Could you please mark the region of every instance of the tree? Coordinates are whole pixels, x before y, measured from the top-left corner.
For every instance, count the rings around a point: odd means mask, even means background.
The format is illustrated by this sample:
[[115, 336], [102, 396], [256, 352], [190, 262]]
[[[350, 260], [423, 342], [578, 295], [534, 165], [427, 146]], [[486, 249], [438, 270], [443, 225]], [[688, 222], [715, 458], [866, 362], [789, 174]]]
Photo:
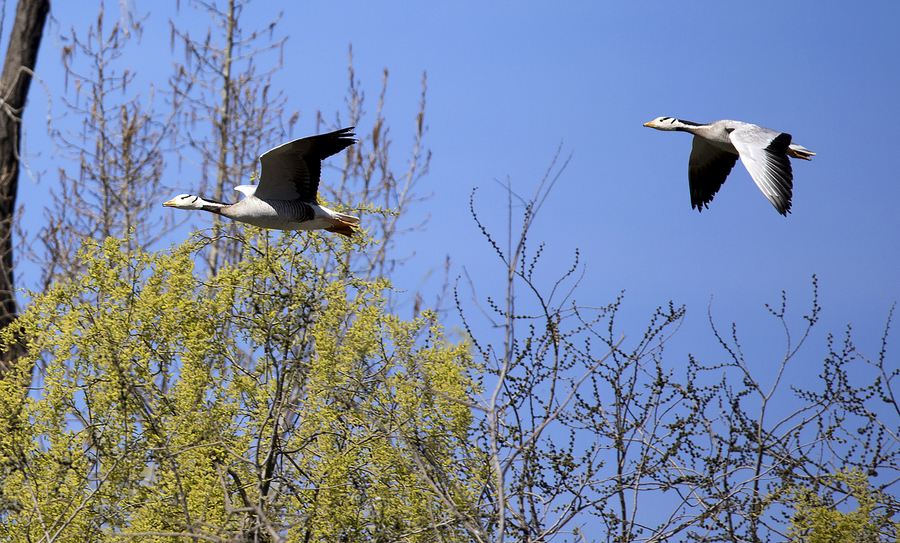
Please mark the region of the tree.
[[[546, 289], [537, 280], [543, 247], [528, 251], [531, 227], [557, 171], [551, 170], [536, 197], [524, 199], [520, 236], [502, 245], [475, 215], [508, 280], [504, 297], [489, 297], [485, 314], [500, 316], [495, 327], [475, 326], [458, 287], [456, 297], [471, 344], [447, 341], [433, 312], [405, 322], [387, 312], [385, 280], [366, 280], [320, 264], [347, 261], [342, 252], [366, 250], [316, 234], [290, 234], [274, 238], [251, 228], [240, 238], [241, 258], [208, 276], [192, 269], [209, 238], [201, 236], [170, 252], [150, 253], [113, 238], [87, 249], [85, 275], [53, 286], [3, 333], [3, 344], [28, 336], [27, 362], [42, 368], [37, 382], [22, 364], [0, 390], [0, 464], [3, 470], [0, 521], [13, 537], [65, 541], [142, 538], [220, 541], [659, 541], [670, 539], [740, 542], [783, 540], [792, 533], [817, 534], [803, 519], [822, 518], [833, 502], [817, 501], [797, 489], [836, 493], [835, 465], [865, 469], [872, 489], [861, 502], [865, 516], [886, 530], [897, 508], [889, 488], [897, 479], [894, 378], [898, 371], [886, 358], [889, 321], [878, 357], [864, 358], [849, 338], [831, 343], [818, 381], [784, 391], [779, 385], [786, 367], [802, 355], [791, 334], [786, 298], [769, 313], [785, 329], [786, 350], [768, 387], [754, 374], [742, 353], [735, 324], [726, 337], [709, 317], [725, 356], [707, 365], [691, 357], [683, 368], [667, 366], [664, 348], [685, 310], [671, 303], [656, 309], [644, 333], [629, 339], [616, 325], [622, 298], [602, 307], [579, 306], [572, 297], [581, 274], [574, 264]], [[820, 312], [815, 291], [799, 345]], [[769, 410], [770, 403], [791, 399], [793, 410]], [[33, 392], [22, 403], [23, 383]], [[788, 509], [799, 502], [801, 517]]]
[[[413, 446], [447, 474], [477, 472], [463, 465], [475, 457], [468, 436], [472, 415], [464, 405], [475, 391], [467, 344], [449, 342], [431, 313], [406, 322], [384, 311], [387, 282], [361, 280], [323, 271], [296, 249], [298, 233], [272, 241], [259, 231], [251, 231], [237, 263], [222, 266], [214, 276], [198, 279], [192, 265], [207, 240], [194, 240], [170, 251], [151, 254], [114, 237], [84, 249], [85, 273], [39, 294], [15, 323], [3, 332], [3, 346], [19, 337], [29, 337], [26, 361], [40, 364], [42, 378], [32, 399], [21, 403], [22, 383], [31, 379], [24, 370], [0, 383], [0, 482], [0, 528], [11, 540], [88, 541], [127, 539], [221, 541], [459, 541], [464, 533], [447, 512], [447, 505], [422, 480], [407, 451]], [[462, 511], [471, 506], [478, 479], [457, 480], [450, 504]]]
[[[13, 263], [13, 245], [12, 234], [18, 183], [22, 127], [21, 121], [49, 7], [49, 0], [19, 0], [0, 79], [0, 89], [2, 93], [2, 113], [0, 117], [0, 306], [0, 328], [6, 327], [17, 317]], [[8, 369], [10, 363], [17, 358], [19, 347], [16, 343], [9, 345], [0, 355], [0, 376]]]
[[[64, 37], [63, 62], [67, 84], [63, 101], [66, 112], [56, 120], [52, 135], [60, 150], [57, 156], [61, 158], [59, 182], [51, 190], [51, 201], [45, 208], [46, 223], [39, 236], [43, 250], [31, 257], [43, 268], [42, 288], [46, 288], [58, 278], [78, 275], [84, 268], [77, 254], [83, 240], [123, 237], [132, 244], [149, 250], [172, 226], [171, 214], [163, 218], [156, 212], [165, 162], [166, 144], [174, 127], [171, 114], [160, 114], [154, 107], [155, 88], [145, 92], [135, 89], [137, 72], [121, 66], [123, 57], [139, 38], [143, 28], [142, 21], [131, 14], [109, 23], [104, 4], [101, 0], [95, 21], [84, 33], [72, 27]], [[173, 111], [178, 111], [179, 102], [172, 103]], [[76, 128], [66, 128], [73, 120]]]
[[[822, 496], [808, 488], [796, 488], [788, 501], [796, 507], [791, 519], [790, 540], [811, 543], [852, 543], [896, 541], [900, 535], [900, 523], [891, 520], [897, 515], [897, 503], [870, 486], [866, 474], [859, 470], [847, 470], [822, 480], [837, 491], [830, 491], [828, 496]], [[840, 511], [837, 504], [853, 499], [858, 505], [857, 509], [850, 511]]]
[[[211, 190], [213, 200], [222, 201], [230, 184], [249, 181], [257, 166], [256, 159], [262, 151], [281, 141], [297, 119], [297, 113], [290, 117], [287, 130], [282, 124], [286, 97], [272, 88], [271, 76], [280, 66], [280, 59], [267, 69], [261, 69], [268, 53], [281, 53], [285, 38], [274, 38], [278, 21], [277, 17], [262, 29], [246, 29], [240, 20], [250, 0], [228, 0], [223, 3], [191, 0], [185, 8], [201, 11], [211, 22], [205, 34], [199, 38], [170, 22], [173, 37], [184, 49], [185, 62], [178, 66], [172, 81], [172, 94], [186, 106], [181, 113], [179, 121], [187, 138], [185, 143], [197, 156], [188, 156], [189, 160], [198, 160], [202, 173], [199, 191]], [[208, 263], [213, 272], [222, 264], [236, 259], [235, 225], [214, 215], [212, 237], [215, 241], [209, 246]]]
[[[422, 73], [420, 97], [413, 125], [411, 146], [405, 159], [406, 167], [402, 170], [395, 162], [390, 124], [383, 114], [388, 90], [389, 72], [385, 67], [370, 129], [360, 137], [360, 141], [348, 150], [337, 181], [321, 187], [320, 192], [329, 201], [354, 202], [356, 208], [364, 212], [363, 225], [379, 243], [371, 254], [347, 255], [348, 261], [340, 264], [368, 278], [389, 276], [409, 255], [394, 255], [395, 244], [400, 236], [423, 227], [427, 218], [418, 223], [407, 224], [414, 205], [428, 198], [419, 192], [419, 185], [428, 172], [432, 153], [425, 147], [427, 78], [426, 73]], [[347, 112], [335, 114], [335, 124], [359, 126], [366, 120], [367, 101], [363, 86], [356, 74], [352, 45], [348, 52], [348, 86], [345, 100]], [[322, 111], [317, 113], [317, 127], [329, 126]]]
[[[814, 276], [810, 310], [796, 319], [788, 310], [787, 295], [766, 309], [783, 335], [783, 349], [764, 364], [754, 364], [745, 357], [736, 323], [725, 333], [709, 311], [712, 335], [723, 355], [707, 362], [689, 354], [686, 361], [671, 358], [665, 347], [687, 310], [671, 302], [656, 308], [644, 330], [632, 335], [618, 327], [622, 296], [606, 305], [576, 303], [578, 286], [585, 274], [576, 249], [571, 264], [554, 279], [545, 280], [544, 243], [532, 241], [535, 219], [566, 165], [557, 156], [531, 197], [518, 196], [508, 184], [505, 188], [509, 215], [502, 229], [482, 221], [473, 192], [471, 208], [474, 221], [496, 258], [504, 290], [478, 299], [478, 282], [470, 278], [456, 287], [457, 308], [481, 369], [484, 394], [470, 404], [475, 420], [473, 439], [488, 456], [476, 514], [461, 509], [456, 516], [474, 541], [659, 541], [674, 540], [748, 542], [784, 540], [792, 523], [782, 499], [793, 489], [827, 487], [832, 473], [848, 467], [868, 473], [879, 508], [896, 514], [896, 501], [887, 490], [898, 481], [898, 406], [894, 386], [900, 370], [886, 355], [891, 319], [889, 314], [878, 356], [866, 357], [855, 346], [849, 328], [841, 342], [829, 335], [827, 353], [820, 359], [808, 352], [807, 339], [819, 320], [818, 283]], [[792, 385], [784, 377], [789, 368], [804, 363], [821, 370], [818, 378]], [[438, 494], [445, 476], [437, 469], [431, 476]], [[752, 367], [772, 367], [771, 375], [760, 375]], [[420, 457], [416, 465], [427, 465], [427, 458]]]

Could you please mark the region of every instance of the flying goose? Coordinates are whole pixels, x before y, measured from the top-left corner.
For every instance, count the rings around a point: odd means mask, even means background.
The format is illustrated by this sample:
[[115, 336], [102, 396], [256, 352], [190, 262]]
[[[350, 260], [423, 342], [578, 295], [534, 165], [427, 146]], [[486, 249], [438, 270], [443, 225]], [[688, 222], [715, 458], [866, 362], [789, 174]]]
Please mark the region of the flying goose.
[[792, 169], [788, 157], [811, 160], [815, 153], [799, 145], [791, 144], [791, 135], [744, 122], [731, 120], [721, 120], [706, 124], [701, 124], [669, 117], [659, 117], [643, 124], [644, 126], [666, 131], [684, 131], [694, 135], [689, 164], [689, 182], [692, 208], [702, 211], [711, 201], [731, 171], [738, 158], [742, 161], [755, 183], [780, 214], [785, 215], [790, 212], [792, 192]]
[[339, 152], [357, 141], [353, 132], [354, 126], [332, 132], [298, 139], [285, 143], [266, 152], [259, 157], [261, 167], [258, 185], [241, 185], [234, 188], [245, 196], [238, 203], [229, 204], [182, 193], [162, 205], [168, 207], [203, 210], [221, 215], [234, 220], [265, 228], [283, 230], [306, 230], [323, 229], [350, 237], [359, 225], [359, 218], [334, 211], [317, 203], [317, 190], [320, 178], [322, 160]]

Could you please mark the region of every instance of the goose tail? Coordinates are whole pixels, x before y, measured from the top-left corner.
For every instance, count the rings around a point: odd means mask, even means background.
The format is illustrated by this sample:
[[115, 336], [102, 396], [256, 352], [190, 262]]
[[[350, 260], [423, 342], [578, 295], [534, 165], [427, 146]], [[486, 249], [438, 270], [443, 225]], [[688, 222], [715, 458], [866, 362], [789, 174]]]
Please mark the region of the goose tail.
[[332, 211], [332, 226], [325, 230], [350, 237], [354, 234], [359, 227], [360, 219], [357, 217], [337, 212]]
[[817, 154], [809, 150], [802, 146], [795, 144], [791, 144], [788, 149], [787, 152], [788, 155], [794, 158], [806, 160], [810, 160]]

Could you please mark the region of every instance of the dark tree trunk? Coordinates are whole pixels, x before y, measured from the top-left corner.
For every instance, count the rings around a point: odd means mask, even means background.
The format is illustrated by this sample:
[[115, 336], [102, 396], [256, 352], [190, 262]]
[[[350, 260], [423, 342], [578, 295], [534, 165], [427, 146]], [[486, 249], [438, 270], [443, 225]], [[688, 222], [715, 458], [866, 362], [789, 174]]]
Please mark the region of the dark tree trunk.
[[[17, 312], [13, 268], [13, 245], [12, 234], [19, 173], [21, 122], [45, 23], [50, 7], [49, 0], [19, 0], [0, 79], [0, 330], [15, 320]], [[0, 354], [0, 376], [19, 355], [19, 348], [13, 347]]]

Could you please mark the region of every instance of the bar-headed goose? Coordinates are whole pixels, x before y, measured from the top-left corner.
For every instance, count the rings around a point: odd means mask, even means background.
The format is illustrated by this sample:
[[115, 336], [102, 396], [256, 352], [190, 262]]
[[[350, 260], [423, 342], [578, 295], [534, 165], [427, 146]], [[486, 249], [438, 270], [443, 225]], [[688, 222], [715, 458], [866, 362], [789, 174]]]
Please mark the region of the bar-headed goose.
[[356, 217], [337, 212], [317, 204], [317, 190], [320, 178], [322, 160], [337, 153], [356, 142], [353, 126], [332, 132], [308, 137], [287, 142], [259, 156], [261, 167], [258, 185], [239, 185], [234, 189], [244, 194], [244, 198], [236, 203], [228, 204], [211, 200], [188, 194], [179, 195], [163, 204], [169, 208], [204, 210], [239, 221], [265, 228], [284, 230], [306, 230], [323, 229], [350, 237], [361, 221]]
[[788, 157], [809, 160], [816, 154], [803, 147], [791, 143], [791, 135], [740, 121], [722, 120], [706, 124], [701, 124], [669, 117], [659, 117], [643, 125], [660, 130], [689, 132], [694, 135], [689, 164], [689, 182], [692, 207], [702, 211], [711, 201], [731, 171], [738, 158], [742, 161], [755, 183], [780, 214], [785, 215], [790, 212], [792, 193], [792, 169]]

